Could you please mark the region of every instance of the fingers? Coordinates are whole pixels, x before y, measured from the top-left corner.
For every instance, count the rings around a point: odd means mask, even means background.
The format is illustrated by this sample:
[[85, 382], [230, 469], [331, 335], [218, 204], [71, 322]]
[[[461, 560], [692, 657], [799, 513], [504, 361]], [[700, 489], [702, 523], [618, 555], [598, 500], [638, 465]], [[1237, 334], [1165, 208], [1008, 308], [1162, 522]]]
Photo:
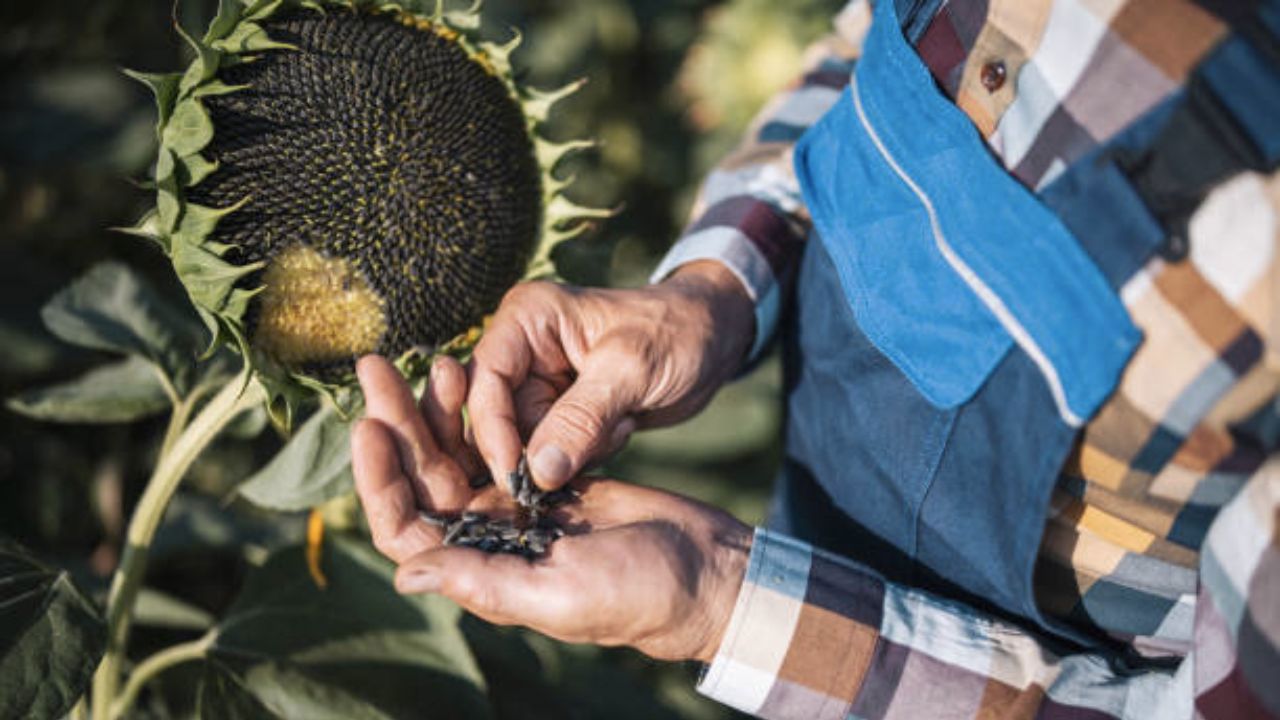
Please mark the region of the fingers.
[[527, 440], [541, 421], [550, 410], [560, 395], [566, 390], [570, 383], [565, 381], [562, 386], [540, 376], [531, 376], [515, 391], [515, 401], [518, 429], [522, 437]]
[[403, 472], [397, 447], [389, 431], [378, 420], [364, 419], [352, 431], [352, 455], [356, 489], [366, 514], [375, 547], [393, 561], [400, 562], [439, 543], [439, 534], [435, 529], [419, 521], [416, 499], [410, 482]]
[[359, 360], [357, 372], [365, 396], [367, 417], [379, 421], [393, 436], [406, 472], [413, 481], [411, 485], [423, 507], [438, 509], [450, 509], [463, 507], [469, 498], [469, 488], [462, 472], [451, 458], [441, 453], [405, 380], [391, 363], [379, 356], [370, 356]]
[[421, 412], [432, 435], [444, 453], [455, 460], [469, 478], [477, 474], [479, 467], [465, 437], [462, 409], [466, 399], [467, 385], [466, 372], [458, 360], [449, 356], [439, 356], [432, 364], [429, 384], [420, 402]]
[[516, 469], [523, 449], [517, 423], [514, 392], [526, 379], [533, 353], [522, 325], [505, 306], [495, 317], [490, 327], [475, 350], [472, 371], [472, 381], [467, 403], [470, 410], [475, 443], [499, 487], [505, 487], [505, 477]]
[[439, 548], [414, 557], [399, 568], [395, 580], [397, 590], [402, 593], [438, 593], [448, 597], [471, 612], [488, 621], [500, 624], [518, 624], [532, 626], [553, 634], [573, 612], [566, 605], [566, 587], [548, 578], [548, 569], [512, 555], [492, 555], [468, 548]]
[[636, 425], [629, 415], [640, 403], [643, 390], [640, 373], [627, 371], [628, 361], [603, 348], [593, 354], [583, 372], [550, 409], [534, 431], [529, 443], [529, 463], [535, 482], [546, 490], [561, 487], [588, 466], [590, 462], [623, 445]]

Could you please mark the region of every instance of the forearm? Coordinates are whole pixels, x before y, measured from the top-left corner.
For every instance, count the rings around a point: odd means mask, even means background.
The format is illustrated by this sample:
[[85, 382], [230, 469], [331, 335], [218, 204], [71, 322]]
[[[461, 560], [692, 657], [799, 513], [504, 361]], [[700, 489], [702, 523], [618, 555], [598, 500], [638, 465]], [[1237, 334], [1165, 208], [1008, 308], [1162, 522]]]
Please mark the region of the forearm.
[[716, 261], [702, 260], [682, 265], [661, 284], [677, 289], [690, 297], [699, 299], [705, 304], [711, 325], [716, 330], [707, 337], [708, 366], [722, 371], [721, 381], [729, 378], [742, 366], [753, 343], [756, 331], [755, 306], [744, 283], [731, 267]]
[[842, 30], [811, 46], [806, 70], [795, 83], [772, 100], [755, 120], [739, 148], [710, 173], [702, 187], [688, 227], [654, 273], [651, 280], [658, 283], [692, 262], [713, 261], [731, 270], [754, 306], [754, 340], [749, 356], [755, 357], [772, 335], [785, 296], [809, 232], [809, 220], [792, 167], [793, 145], [836, 101], [849, 79], [860, 40], [855, 29], [839, 26]]
[[742, 587], [721, 646], [699, 689], [741, 710], [765, 717], [930, 717], [1037, 716], [1041, 713], [1120, 718], [1190, 717], [1194, 711], [1207, 718], [1261, 717], [1280, 714], [1280, 695], [1271, 681], [1280, 658], [1275, 608], [1280, 606], [1280, 550], [1276, 524], [1280, 503], [1280, 458], [1272, 458], [1222, 510], [1203, 546], [1193, 648], [1175, 671], [1156, 669], [1119, 673], [1107, 655], [1087, 653], [1056, 655], [1036, 634], [960, 604], [884, 580], [856, 562], [820, 551], [790, 538], [758, 530]]
[[[1102, 657], [1084, 654], [1059, 657], [1047, 650], [1033, 635], [957, 603], [885, 581], [856, 563], [818, 551], [798, 541], [760, 531], [756, 536], [748, 572], [723, 644], [699, 687], [702, 692], [737, 709], [766, 718], [925, 717], [1037, 716], [1037, 712], [1087, 707], [1102, 717], [1126, 717], [1130, 698], [1177, 698], [1180, 679], [1171, 673], [1158, 672], [1119, 678]], [[1189, 684], [1181, 694], [1189, 700]]]

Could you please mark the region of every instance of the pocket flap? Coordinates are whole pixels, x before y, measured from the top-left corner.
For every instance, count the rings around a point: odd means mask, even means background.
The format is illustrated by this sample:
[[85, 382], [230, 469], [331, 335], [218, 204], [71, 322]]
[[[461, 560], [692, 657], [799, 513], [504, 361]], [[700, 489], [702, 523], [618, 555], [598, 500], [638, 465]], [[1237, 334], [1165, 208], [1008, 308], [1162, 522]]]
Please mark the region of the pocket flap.
[[1015, 344], [1039, 366], [1064, 422], [1076, 427], [1084, 423], [1110, 395], [1141, 337], [1115, 293], [1061, 221], [995, 163], [964, 116], [953, 106], [919, 107], [921, 95], [938, 94], [930, 85], [912, 96], [901, 75], [886, 98], [875, 95], [874, 72], [870, 90], [858, 86], [875, 45], [870, 42], [855, 81], [835, 107], [804, 135], [796, 151], [796, 170], [816, 228], [834, 261], [848, 301], [864, 334], [906, 375], [925, 398], [942, 409], [965, 403], [979, 390], [1003, 355]]

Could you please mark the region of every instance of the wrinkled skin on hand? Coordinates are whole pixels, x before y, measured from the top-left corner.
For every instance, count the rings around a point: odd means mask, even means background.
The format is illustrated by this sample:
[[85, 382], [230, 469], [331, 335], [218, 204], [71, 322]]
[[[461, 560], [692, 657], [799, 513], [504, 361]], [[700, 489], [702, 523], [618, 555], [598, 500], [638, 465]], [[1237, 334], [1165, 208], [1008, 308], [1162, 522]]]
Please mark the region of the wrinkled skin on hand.
[[694, 262], [660, 284], [640, 289], [588, 289], [533, 282], [518, 286], [507, 295], [474, 353], [469, 401], [473, 419], [476, 444], [496, 478], [513, 471], [526, 443], [533, 480], [544, 489], [557, 489], [596, 461], [620, 449], [633, 429], [672, 425], [702, 410], [722, 384], [738, 370], [751, 343], [754, 330], [754, 306], [739, 280], [717, 262]]
[[455, 360], [441, 358], [433, 368], [431, 384], [419, 405], [395, 368], [379, 357], [362, 359], [357, 370], [366, 396], [367, 416], [355, 429], [352, 440], [356, 483], [377, 548], [399, 565], [396, 587], [405, 593], [430, 592], [443, 594], [482, 618], [498, 624], [523, 625], [564, 641], [631, 646], [662, 660], [711, 660], [723, 637], [746, 566], [752, 530], [725, 513], [680, 496], [605, 479], [576, 480], [579, 501], [556, 509], [555, 518], [569, 531], [537, 562], [513, 555], [491, 555], [469, 548], [442, 546], [441, 530], [419, 519], [419, 511], [454, 512], [469, 509], [495, 514], [514, 512], [512, 500], [493, 485], [474, 491], [467, 482], [480, 463], [465, 441], [461, 411], [467, 376]]

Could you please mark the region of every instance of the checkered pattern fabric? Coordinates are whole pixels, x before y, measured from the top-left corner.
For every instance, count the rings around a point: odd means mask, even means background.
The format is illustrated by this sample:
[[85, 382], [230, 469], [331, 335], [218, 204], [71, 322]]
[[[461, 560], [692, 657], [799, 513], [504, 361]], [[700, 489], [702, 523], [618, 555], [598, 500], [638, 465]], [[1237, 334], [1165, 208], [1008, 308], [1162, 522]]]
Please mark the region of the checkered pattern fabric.
[[[1100, 656], [1055, 656], [1031, 635], [923, 593], [887, 585], [853, 563], [761, 531], [726, 645], [701, 686], [704, 692], [750, 712], [770, 717], [1066, 716], [1185, 717], [1238, 717], [1280, 712], [1280, 691], [1262, 679], [1280, 673], [1280, 573], [1275, 528], [1279, 492], [1275, 457], [1280, 434], [1280, 177], [1241, 172], [1214, 187], [1189, 220], [1190, 256], [1181, 263], [1154, 259], [1122, 288], [1120, 297], [1145, 338], [1113, 397], [1085, 428], [1054, 492], [1037, 568], [1037, 596], [1043, 610], [1089, 631], [1125, 643], [1138, 655], [1196, 659], [1168, 672], [1116, 674]], [[951, 0], [941, 3], [912, 40], [942, 90], [965, 111], [1008, 171], [1035, 192], [1183, 89], [1192, 70], [1231, 31], [1211, 2], [1183, 0]], [[756, 301], [758, 355], [773, 334], [810, 227], [790, 161], [794, 142], [837, 101], [855, 63], [870, 14], [864, 0], [854, 0], [836, 19], [836, 34], [814, 47], [809, 73], [765, 109], [743, 145], [708, 177], [688, 230], [654, 273], [654, 282], [693, 259], [717, 259], [736, 273]]]
[[902, 718], [1239, 718], [1272, 716], [1280, 706], [1273, 676], [1280, 660], [1275, 639], [1280, 628], [1280, 540], [1277, 536], [1276, 511], [1280, 506], [1280, 460], [1264, 467], [1222, 511], [1204, 547], [1200, 569], [1204, 584], [1192, 602], [1196, 628], [1195, 648], [1176, 668], [1136, 672], [1118, 666], [1111, 657], [1085, 653], [1058, 655], [1033, 634], [964, 606], [887, 582], [856, 563], [761, 529], [756, 532], [748, 570], [723, 644], [699, 685], [702, 693], [760, 717], [823, 720]]

